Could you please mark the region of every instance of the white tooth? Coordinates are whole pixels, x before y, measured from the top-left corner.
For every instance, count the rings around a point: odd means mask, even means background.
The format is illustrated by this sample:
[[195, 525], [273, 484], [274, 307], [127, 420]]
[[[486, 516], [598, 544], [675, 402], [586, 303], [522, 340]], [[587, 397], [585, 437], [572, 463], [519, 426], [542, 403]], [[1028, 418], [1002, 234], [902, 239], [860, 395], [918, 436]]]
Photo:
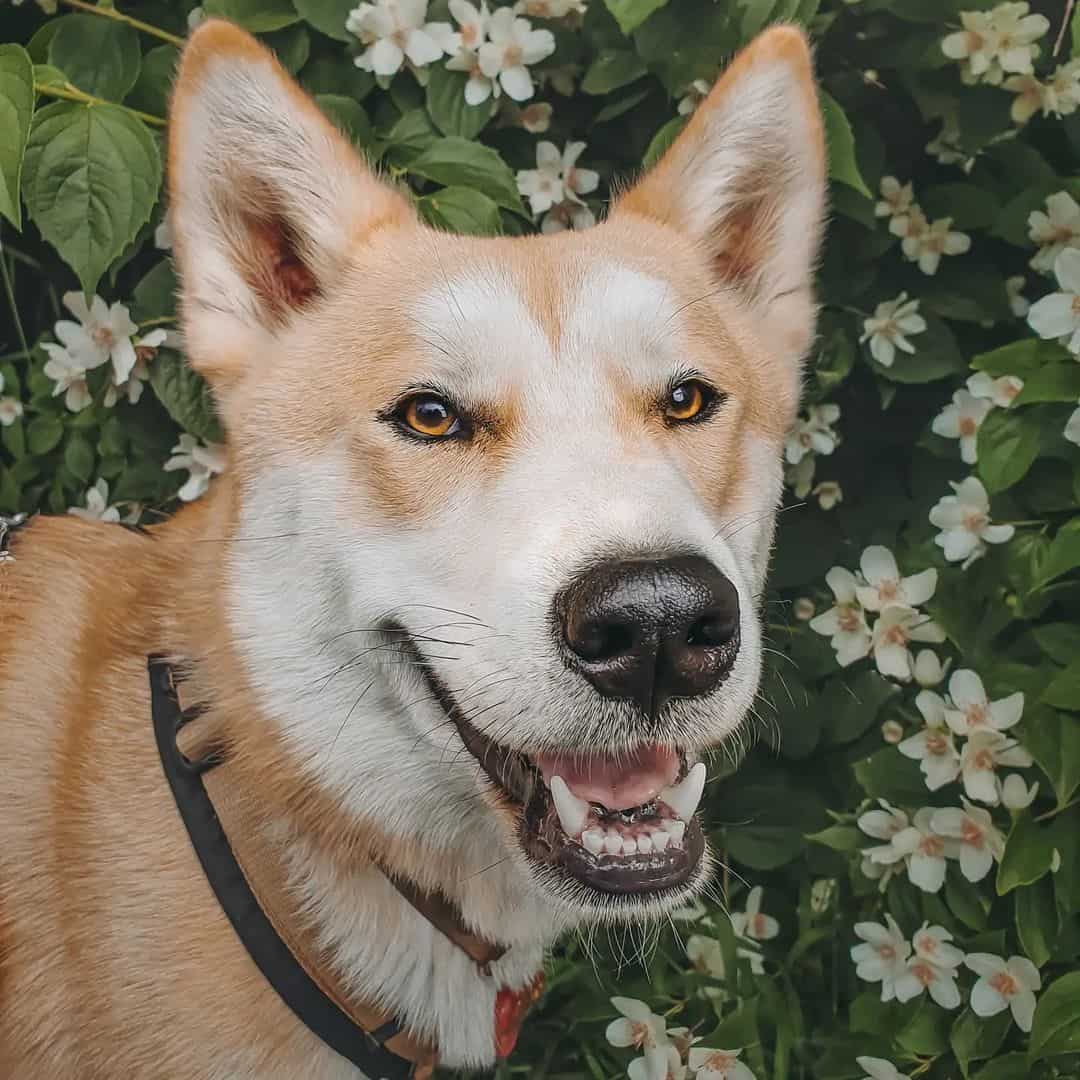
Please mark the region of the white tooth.
[[575, 838], [581, 834], [588, 818], [590, 808], [589, 803], [574, 795], [560, 776], [552, 775], [549, 786], [553, 801], [563, 828], [567, 836]]
[[588, 851], [594, 855], [598, 855], [603, 851], [605, 843], [605, 836], [603, 831], [597, 828], [585, 830], [580, 838], [583, 845]]
[[689, 821], [701, 800], [706, 776], [706, 768], [703, 762], [698, 762], [689, 771], [686, 777], [676, 785], [663, 789], [657, 797], [666, 804], [685, 822]]
[[648, 854], [653, 851], [653, 843], [648, 835], [643, 834], [638, 837], [637, 842], [637, 849], [639, 853]]
[[664, 851], [670, 842], [671, 838], [668, 832], [664, 830], [658, 830], [652, 834], [651, 841], [654, 852], [660, 852]]
[[637, 841], [633, 838], [628, 838], [623, 841], [622, 848], [622, 855], [633, 855], [637, 853]]
[[677, 847], [681, 845], [686, 828], [686, 823], [680, 820], [676, 819], [668, 822], [666, 826], [667, 833], [670, 837], [672, 845]]
[[609, 854], [621, 854], [623, 844], [621, 836], [616, 831], [610, 831], [605, 835], [604, 845], [605, 851]]

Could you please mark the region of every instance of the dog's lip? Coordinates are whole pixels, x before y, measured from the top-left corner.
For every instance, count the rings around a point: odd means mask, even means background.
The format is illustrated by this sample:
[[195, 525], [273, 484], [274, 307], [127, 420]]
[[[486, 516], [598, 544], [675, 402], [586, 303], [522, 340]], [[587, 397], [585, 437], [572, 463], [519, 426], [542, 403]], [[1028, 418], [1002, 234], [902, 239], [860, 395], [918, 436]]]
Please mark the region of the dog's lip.
[[[704, 854], [704, 836], [696, 814], [689, 816], [681, 846], [669, 845], [666, 850], [630, 856], [591, 852], [566, 835], [538, 761], [573, 755], [539, 754], [535, 758], [503, 746], [472, 725], [405, 628], [395, 624], [388, 628], [402, 645], [409, 649], [437, 703], [454, 725], [464, 745], [503, 798], [519, 813], [518, 839], [524, 852], [534, 862], [558, 869], [575, 880], [598, 891], [626, 897], [677, 890], [691, 879]], [[655, 820], [655, 805], [614, 809], [594, 804], [594, 809], [618, 819], [640, 814], [642, 821]], [[688, 774], [689, 764], [685, 753], [679, 751], [675, 781], [682, 781]]]

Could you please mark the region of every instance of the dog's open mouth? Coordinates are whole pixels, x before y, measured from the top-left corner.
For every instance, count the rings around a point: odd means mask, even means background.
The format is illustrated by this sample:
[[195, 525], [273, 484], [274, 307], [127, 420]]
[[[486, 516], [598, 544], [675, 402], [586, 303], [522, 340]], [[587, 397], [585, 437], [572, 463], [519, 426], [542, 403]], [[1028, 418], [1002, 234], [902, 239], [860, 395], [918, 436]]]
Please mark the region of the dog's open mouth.
[[695, 813], [702, 796], [706, 772], [703, 762], [690, 764], [683, 752], [660, 746], [645, 746], [623, 754], [573, 753], [543, 753], [532, 756], [504, 747], [470, 724], [445, 686], [416, 650], [418, 662], [436, 699], [454, 724], [464, 744], [499, 791], [520, 813], [519, 839], [526, 854], [534, 861], [560, 870], [585, 885], [608, 894], [643, 894], [678, 888], [691, 878], [704, 852], [704, 837]]

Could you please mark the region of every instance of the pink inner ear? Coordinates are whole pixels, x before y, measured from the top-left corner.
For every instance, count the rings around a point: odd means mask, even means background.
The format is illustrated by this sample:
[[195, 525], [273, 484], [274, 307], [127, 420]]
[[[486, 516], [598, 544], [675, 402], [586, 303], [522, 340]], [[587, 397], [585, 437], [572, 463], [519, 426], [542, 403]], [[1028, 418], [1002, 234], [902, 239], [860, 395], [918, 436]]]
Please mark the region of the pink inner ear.
[[287, 225], [280, 219], [260, 219], [247, 221], [246, 236], [248, 251], [244, 251], [243, 265], [246, 279], [263, 300], [274, 315], [283, 319], [289, 312], [304, 306], [319, 291], [315, 277], [298, 252]]

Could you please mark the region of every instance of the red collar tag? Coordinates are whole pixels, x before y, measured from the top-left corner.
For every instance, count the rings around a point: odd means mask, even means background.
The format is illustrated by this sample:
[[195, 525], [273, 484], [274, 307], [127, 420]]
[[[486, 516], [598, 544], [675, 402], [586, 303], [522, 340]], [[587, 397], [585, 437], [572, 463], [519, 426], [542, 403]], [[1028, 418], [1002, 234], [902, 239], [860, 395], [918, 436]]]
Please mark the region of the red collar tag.
[[544, 986], [544, 973], [540, 970], [529, 984], [517, 991], [504, 987], [497, 992], [494, 1014], [495, 1052], [498, 1059], [505, 1059], [511, 1054], [516, 1044], [522, 1023], [530, 1008], [541, 996]]

